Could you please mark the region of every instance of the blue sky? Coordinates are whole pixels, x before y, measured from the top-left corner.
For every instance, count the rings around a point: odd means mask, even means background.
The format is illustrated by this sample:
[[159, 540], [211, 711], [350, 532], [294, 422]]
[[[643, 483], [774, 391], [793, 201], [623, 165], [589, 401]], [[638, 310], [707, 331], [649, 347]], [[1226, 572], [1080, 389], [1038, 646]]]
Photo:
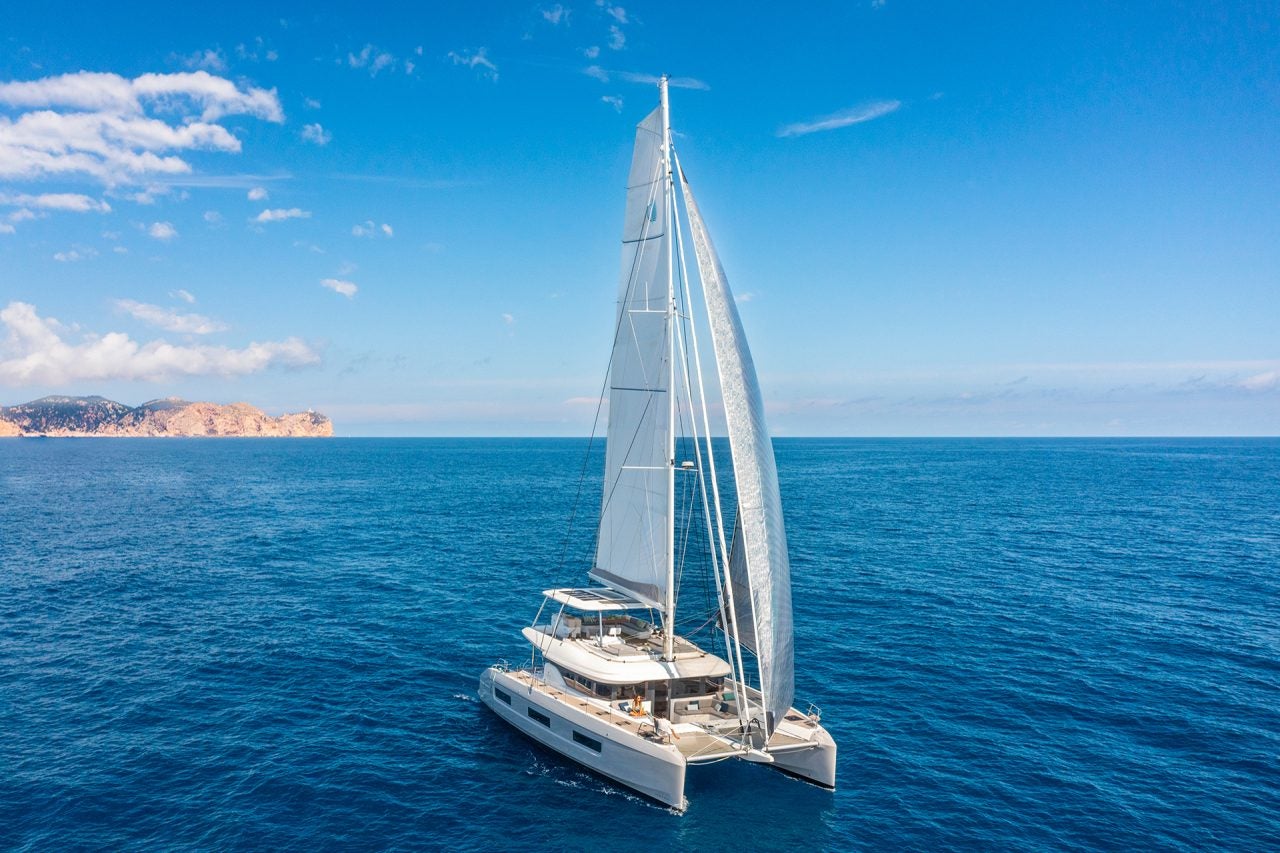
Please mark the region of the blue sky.
[[206, 19], [161, 4], [85, 10], [78, 4], [29, 4], [6, 11], [0, 66], [0, 404], [56, 393], [100, 393], [130, 404], [165, 395], [327, 412], [344, 435], [579, 435], [588, 432], [610, 347], [623, 193], [633, 127], [655, 104], [654, 74], [685, 78], [671, 96], [677, 146], [737, 295], [777, 435], [1100, 435], [1277, 434], [1280, 409], [1280, 9], [1274, 4], [987, 4], [875, 2], [815, 5], [589, 3], [480, 3], [374, 12], [366, 5], [226, 5]]

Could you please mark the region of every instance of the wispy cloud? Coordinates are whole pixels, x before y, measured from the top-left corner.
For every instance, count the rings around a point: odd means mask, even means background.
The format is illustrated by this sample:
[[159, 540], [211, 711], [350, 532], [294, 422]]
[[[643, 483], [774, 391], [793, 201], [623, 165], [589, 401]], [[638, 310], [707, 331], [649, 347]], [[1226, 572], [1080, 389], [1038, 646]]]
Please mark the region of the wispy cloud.
[[273, 366], [302, 366], [317, 363], [321, 357], [298, 337], [275, 342], [253, 342], [240, 349], [206, 345], [179, 346], [160, 339], [140, 344], [124, 333], [80, 334], [74, 343], [68, 341], [68, 329], [53, 318], [40, 317], [34, 305], [16, 301], [0, 311], [0, 326], [6, 330], [6, 339], [0, 343], [0, 384], [12, 386], [35, 385], [63, 385], [75, 382], [123, 380], [162, 381], [178, 376], [239, 376], [258, 372]]
[[190, 292], [184, 289], [178, 289], [169, 293], [169, 297], [179, 299], [189, 304], [193, 304], [197, 301], [195, 296]]
[[324, 129], [320, 123], [305, 124], [300, 134], [301, 138], [305, 141], [311, 142], [319, 146], [327, 145], [332, 140], [332, 134]]
[[498, 67], [487, 56], [487, 48], [481, 47], [474, 50], [465, 50], [460, 52], [450, 51], [447, 56], [456, 64], [478, 70], [481, 75], [487, 77], [495, 82], [498, 80]]
[[[116, 299], [115, 304], [117, 309], [143, 322], [164, 330], [183, 334], [204, 335], [225, 331], [229, 328], [225, 323], [194, 313], [184, 314], [161, 306], [124, 299]], [[189, 295], [185, 290], [178, 293]]]
[[616, 112], [621, 112], [623, 105], [623, 99], [619, 97], [606, 95], [601, 98], [602, 102], [613, 107]]
[[776, 132], [778, 137], [792, 137], [836, 129], [873, 120], [898, 110], [902, 104], [897, 100], [875, 102], [854, 107], [808, 121], [785, 125]]
[[350, 281], [333, 278], [327, 278], [320, 281], [320, 285], [350, 299], [354, 297], [358, 291], [358, 286], [354, 283]]
[[170, 60], [190, 69], [200, 69], [220, 73], [227, 71], [227, 65], [225, 57], [220, 49], [214, 48], [213, 49], [199, 50], [187, 55], [170, 54]]
[[275, 90], [244, 87], [202, 70], [169, 74], [146, 73], [130, 80], [113, 73], [80, 72], [32, 80], [0, 83], [0, 104], [27, 110], [13, 119], [0, 117], [0, 178], [34, 179], [83, 173], [109, 184], [132, 183], [153, 175], [177, 175], [192, 172], [192, 166], [174, 151], [207, 150], [236, 153], [242, 149], [240, 141], [217, 121], [229, 115], [247, 115], [278, 123], [285, 117]]
[[174, 226], [168, 222], [154, 222], [147, 230], [147, 234], [154, 239], [165, 241], [171, 240], [176, 237], [178, 233]]
[[396, 57], [389, 52], [377, 48], [371, 44], [367, 44], [357, 53], [348, 53], [347, 64], [354, 69], [367, 69], [371, 76], [375, 76], [381, 71], [388, 68], [393, 68], [396, 63]]
[[270, 196], [268, 192], [264, 187], [256, 186], [248, 190], [247, 195], [247, 199], [251, 201], [261, 201], [266, 199]]
[[619, 51], [625, 48], [626, 40], [625, 34], [618, 25], [610, 25], [608, 45], [611, 50]]
[[93, 258], [98, 256], [98, 251], [92, 247], [76, 246], [69, 250], [57, 252], [52, 256], [54, 260], [64, 263], [71, 263], [87, 259]]
[[354, 225], [351, 230], [352, 235], [356, 237], [369, 238], [381, 236], [389, 238], [394, 235], [394, 230], [389, 224], [385, 223], [377, 225], [372, 221], [368, 220], [361, 224]]
[[567, 24], [572, 11], [561, 4], [557, 3], [549, 8], [540, 9], [543, 19], [553, 25], [557, 26], [562, 23]]
[[111, 211], [110, 205], [104, 201], [95, 199], [82, 194], [68, 193], [20, 194], [8, 194], [0, 193], [0, 206], [7, 206], [77, 212], [93, 212], [106, 213]]
[[[673, 88], [680, 88], [694, 90], [709, 90], [710, 86], [702, 80], [689, 77], [668, 77], [668, 85]], [[642, 72], [626, 71], [615, 72], [619, 78], [627, 82], [653, 85], [658, 83], [659, 76]]]
[[[639, 84], [654, 85], [658, 83], [660, 76], [649, 73], [633, 71], [619, 71], [606, 69], [598, 65], [589, 65], [581, 73], [605, 83], [609, 82], [615, 77], [626, 82]], [[694, 90], [709, 90], [710, 86], [705, 82], [699, 79], [690, 77], [668, 77], [668, 85], [673, 88], [680, 88]]]
[[280, 208], [276, 209], [268, 209], [264, 210], [255, 217], [254, 221], [261, 223], [274, 222], [298, 218], [309, 218], [312, 213], [295, 207], [287, 209]]

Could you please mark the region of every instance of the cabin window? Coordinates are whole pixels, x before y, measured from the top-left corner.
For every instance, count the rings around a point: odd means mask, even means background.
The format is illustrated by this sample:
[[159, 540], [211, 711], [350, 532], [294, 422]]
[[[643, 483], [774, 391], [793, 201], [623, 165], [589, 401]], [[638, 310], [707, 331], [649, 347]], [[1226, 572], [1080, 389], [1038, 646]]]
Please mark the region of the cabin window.
[[502, 690], [494, 687], [494, 695], [501, 701], [509, 705], [511, 704], [511, 698], [509, 694]]
[[574, 741], [598, 753], [602, 751], [602, 745], [601, 741], [594, 739], [574, 730], [572, 734]]
[[549, 728], [551, 725], [551, 720], [549, 716], [538, 711], [531, 706], [527, 711], [528, 716], [546, 726]]

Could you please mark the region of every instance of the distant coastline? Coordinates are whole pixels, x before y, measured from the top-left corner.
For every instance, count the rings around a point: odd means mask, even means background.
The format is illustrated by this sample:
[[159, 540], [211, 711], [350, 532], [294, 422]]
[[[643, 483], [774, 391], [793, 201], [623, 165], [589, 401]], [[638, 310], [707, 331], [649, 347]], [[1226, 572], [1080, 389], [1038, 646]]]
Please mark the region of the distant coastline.
[[174, 397], [153, 400], [133, 407], [99, 396], [76, 397], [50, 396], [23, 404], [0, 408], [0, 437], [332, 437], [334, 428], [329, 418], [316, 412], [287, 413], [275, 418], [247, 403], [218, 404], [209, 402], [193, 402]]

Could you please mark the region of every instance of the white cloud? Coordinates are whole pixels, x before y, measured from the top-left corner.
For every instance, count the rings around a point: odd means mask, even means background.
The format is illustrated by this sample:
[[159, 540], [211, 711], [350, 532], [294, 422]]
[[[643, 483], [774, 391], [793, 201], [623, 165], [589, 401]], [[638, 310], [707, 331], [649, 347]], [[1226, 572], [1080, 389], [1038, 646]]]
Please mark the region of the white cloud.
[[9, 222], [18, 222], [31, 220], [37, 218], [37, 216], [43, 216], [48, 214], [42, 214], [38, 215], [29, 209], [24, 208], [15, 211], [8, 216]]
[[597, 0], [597, 6], [603, 8], [607, 14], [620, 24], [626, 25], [630, 22], [624, 8], [620, 6], [616, 6], [603, 0]]
[[0, 223], [0, 234], [14, 234], [16, 230], [13, 225], [6, 223]]
[[[105, 201], [97, 200], [85, 195], [72, 193], [14, 194], [0, 194], [0, 206], [9, 206], [78, 212], [93, 212], [106, 213], [111, 211], [111, 207]], [[21, 218], [33, 218], [33, 215]]]
[[247, 193], [247, 199], [251, 201], [259, 201], [267, 199], [269, 196], [269, 192], [263, 187], [257, 186], [249, 189]]
[[116, 74], [83, 71], [32, 81], [0, 83], [0, 102], [19, 107], [61, 107], [80, 110], [99, 111], [123, 115], [142, 115], [146, 104], [156, 104], [167, 110], [180, 110], [188, 103], [203, 110], [200, 115], [201, 122], [213, 122], [227, 115], [248, 115], [279, 123], [284, 121], [284, 115], [275, 91], [256, 88], [240, 89], [231, 81], [202, 71], [162, 74], [150, 73], [128, 80]]
[[221, 223], [223, 218], [219, 212], [212, 210], [208, 210], [203, 213], [203, 218], [205, 222], [211, 225], [216, 225]]
[[572, 11], [558, 3], [548, 9], [542, 9], [541, 14], [544, 19], [553, 25], [558, 25], [563, 22], [567, 24]]
[[15, 386], [36, 384], [61, 385], [76, 382], [115, 380], [161, 381], [172, 377], [202, 375], [235, 376], [258, 372], [274, 365], [301, 366], [319, 362], [319, 354], [296, 337], [277, 342], [253, 342], [240, 349], [209, 345], [175, 346], [161, 339], [139, 344], [123, 333], [84, 334], [77, 343], [66, 340], [66, 328], [55, 319], [39, 317], [33, 304], [14, 301], [0, 312], [0, 325], [7, 330], [7, 338], [0, 343], [0, 384]]
[[[226, 331], [229, 327], [225, 324], [198, 314], [184, 314], [156, 305], [124, 299], [116, 299], [115, 304], [118, 309], [139, 320], [167, 331], [185, 334], [203, 335]], [[191, 296], [185, 290], [178, 292]]]
[[600, 53], [600, 47], [592, 45], [582, 50], [583, 56], [589, 59], [594, 59], [598, 57]]
[[301, 138], [305, 141], [311, 142], [319, 146], [323, 146], [329, 143], [332, 138], [332, 134], [324, 129], [320, 123], [312, 123], [304, 126], [301, 132]]
[[510, 313], [502, 313], [501, 316], [503, 323], [508, 326], [513, 326], [516, 322], [515, 316]]
[[280, 221], [297, 218], [309, 218], [311, 215], [310, 211], [306, 211], [295, 207], [288, 209], [265, 209], [253, 220], [260, 223]]
[[55, 253], [53, 259], [60, 262], [75, 262], [81, 260], [93, 258], [98, 256], [98, 251], [90, 247], [78, 246], [69, 250]]
[[582, 71], [585, 75], [606, 83], [610, 81], [609, 73], [598, 65], [590, 65]]
[[310, 98], [309, 97], [304, 99], [304, 104], [307, 109], [316, 110], [320, 109], [322, 105], [318, 99]]
[[618, 112], [621, 112], [623, 106], [623, 102], [622, 98], [615, 96], [610, 96], [606, 95], [601, 98], [602, 102], [611, 106]]
[[332, 278], [327, 278], [320, 281], [321, 286], [334, 291], [350, 299], [358, 292], [358, 287], [354, 282]]
[[1247, 390], [1254, 391], [1260, 391], [1274, 389], [1280, 389], [1280, 370], [1272, 370], [1250, 376], [1240, 381], [1239, 386]]
[[[157, 197], [166, 196], [172, 191], [171, 187], [163, 185], [150, 185], [145, 190], [134, 193], [124, 193], [123, 197], [138, 204], [145, 205], [151, 205], [155, 203]], [[185, 192], [180, 197], [186, 198]]]
[[265, 49], [265, 39], [261, 36], [255, 36], [252, 49], [244, 43], [237, 44], [235, 51], [239, 59], [257, 62], [261, 59], [271, 62], [278, 60], [278, 52], [273, 49]]
[[376, 237], [380, 234], [388, 238], [393, 236], [394, 232], [392, 227], [387, 222], [377, 226], [373, 221], [368, 220], [361, 224], [354, 225], [351, 230], [352, 235], [356, 237], [365, 237], [372, 238]]
[[[144, 74], [130, 80], [116, 74], [85, 71], [33, 80], [0, 83], [0, 104], [27, 110], [14, 117], [0, 116], [0, 178], [32, 179], [83, 173], [109, 184], [133, 183], [148, 175], [189, 174], [192, 166], [173, 151], [206, 150], [238, 153], [242, 143], [217, 121], [228, 115], [248, 115], [279, 123], [285, 119], [275, 89], [245, 88], [202, 70], [169, 74]], [[164, 117], [148, 116], [148, 109]]]
[[366, 44], [359, 54], [348, 53], [348, 65], [354, 69], [368, 69], [371, 76], [376, 76], [380, 71], [395, 65], [396, 59], [393, 54], [379, 49], [371, 44]]
[[191, 54], [184, 56], [171, 55], [171, 57], [186, 67], [192, 69], [203, 69], [208, 71], [223, 72], [227, 70], [226, 60], [220, 49], [207, 49], [202, 51], [198, 50]]
[[608, 45], [611, 50], [618, 51], [624, 49], [626, 41], [626, 36], [618, 25], [610, 25], [610, 36]]
[[784, 126], [777, 131], [777, 137], [791, 137], [840, 128], [872, 120], [894, 112], [901, 107], [901, 101], [893, 100], [872, 103], [850, 108], [808, 121], [795, 123]]
[[178, 233], [172, 224], [168, 222], [154, 222], [147, 230], [148, 235], [153, 238], [158, 240], [167, 241], [176, 237]]
[[194, 304], [196, 301], [196, 297], [188, 291], [184, 289], [178, 289], [169, 293], [169, 297], [179, 299], [189, 304]]
[[498, 68], [487, 56], [487, 48], [481, 47], [473, 51], [467, 50], [460, 53], [452, 51], [447, 55], [455, 65], [461, 65], [476, 69], [483, 75], [496, 82], [498, 78]]

